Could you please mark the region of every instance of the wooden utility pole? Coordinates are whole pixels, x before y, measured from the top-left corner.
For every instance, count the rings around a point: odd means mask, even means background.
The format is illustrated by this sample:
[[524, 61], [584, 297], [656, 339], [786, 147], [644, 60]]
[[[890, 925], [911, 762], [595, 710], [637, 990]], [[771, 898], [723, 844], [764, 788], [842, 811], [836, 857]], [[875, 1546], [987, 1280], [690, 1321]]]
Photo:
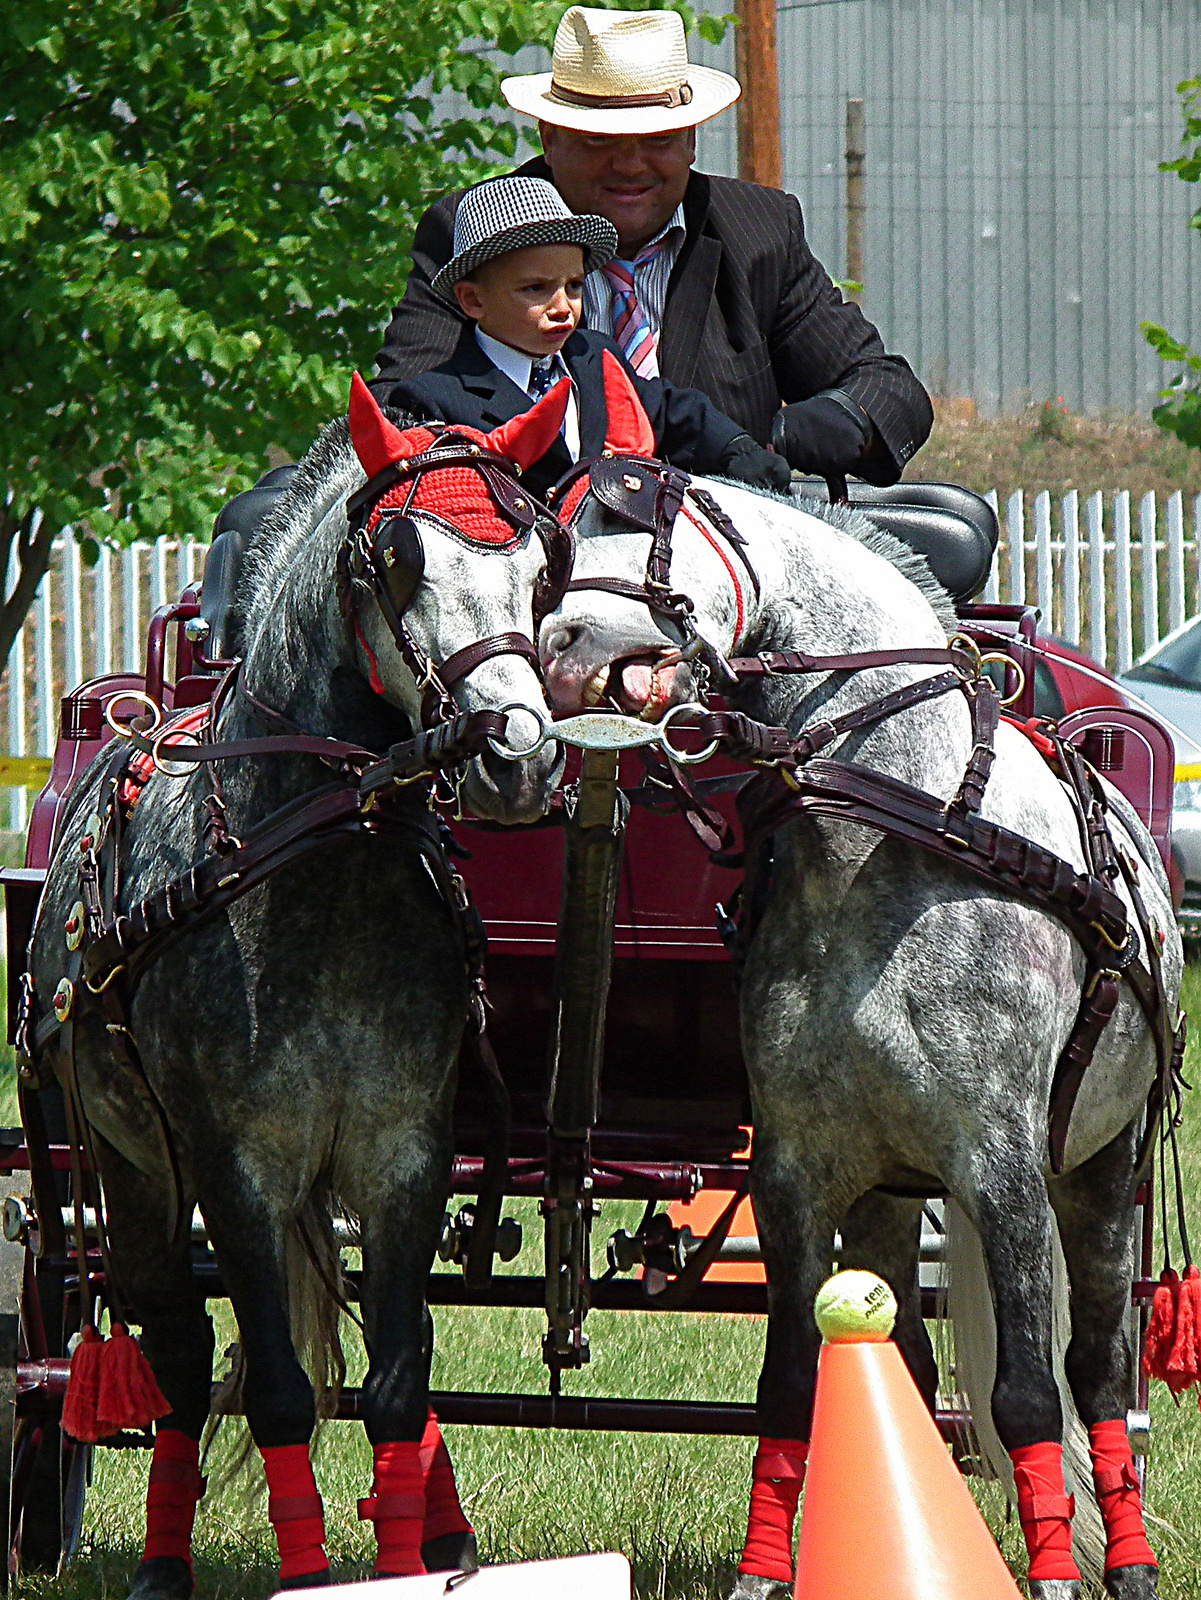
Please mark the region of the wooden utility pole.
[[[846, 212], [845, 279], [861, 285], [864, 281], [863, 235], [865, 208], [865, 126], [864, 103], [862, 99], [848, 98], [846, 104], [845, 182]], [[861, 297], [860, 291], [850, 290], [847, 297], [858, 302]]]
[[775, 0], [736, 0], [736, 74], [742, 86], [742, 95], [737, 104], [739, 165], [740, 178], [778, 189], [782, 180]]

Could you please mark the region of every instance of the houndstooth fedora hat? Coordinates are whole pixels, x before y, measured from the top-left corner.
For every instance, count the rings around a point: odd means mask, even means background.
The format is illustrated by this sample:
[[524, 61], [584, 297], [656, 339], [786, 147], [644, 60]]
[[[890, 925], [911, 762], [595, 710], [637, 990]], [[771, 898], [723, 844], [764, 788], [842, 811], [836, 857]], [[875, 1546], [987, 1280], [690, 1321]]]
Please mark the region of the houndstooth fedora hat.
[[683, 21], [676, 12], [660, 10], [635, 12], [571, 6], [562, 16], [553, 43], [552, 72], [505, 79], [500, 87], [510, 107], [549, 124], [591, 134], [635, 136], [664, 133], [694, 126], [720, 113], [740, 97], [741, 88], [734, 76], [689, 63]]
[[617, 252], [618, 232], [608, 220], [598, 215], [572, 213], [551, 183], [535, 178], [516, 176], [489, 181], [465, 192], [455, 216], [453, 257], [432, 280], [433, 291], [453, 303], [453, 287], [481, 264], [515, 250], [546, 244], [576, 244], [584, 248], [584, 272], [590, 272], [605, 265]]

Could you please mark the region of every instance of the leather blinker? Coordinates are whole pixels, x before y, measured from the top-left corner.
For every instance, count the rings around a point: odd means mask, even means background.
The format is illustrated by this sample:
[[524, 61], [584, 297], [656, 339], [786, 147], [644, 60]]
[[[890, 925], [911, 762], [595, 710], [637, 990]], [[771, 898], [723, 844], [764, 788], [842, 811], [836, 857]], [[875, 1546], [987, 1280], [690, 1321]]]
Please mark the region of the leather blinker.
[[657, 464], [629, 457], [615, 456], [598, 458], [590, 464], [590, 485], [593, 495], [606, 509], [641, 531], [655, 533], [658, 526], [658, 499], [660, 487], [660, 469]]
[[424, 548], [418, 527], [410, 517], [394, 515], [384, 519], [376, 531], [372, 546], [372, 560], [379, 581], [398, 616], [402, 616], [412, 602], [424, 574], [425, 564]]

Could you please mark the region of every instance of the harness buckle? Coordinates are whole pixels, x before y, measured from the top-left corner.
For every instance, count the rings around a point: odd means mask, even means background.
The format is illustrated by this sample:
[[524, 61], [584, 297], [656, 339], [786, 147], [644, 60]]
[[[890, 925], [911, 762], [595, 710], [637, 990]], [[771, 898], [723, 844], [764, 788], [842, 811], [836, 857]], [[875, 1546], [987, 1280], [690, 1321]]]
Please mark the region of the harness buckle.
[[1093, 974], [1084, 992], [1084, 1000], [1091, 999], [1101, 981], [1106, 980], [1116, 982], [1120, 980], [1121, 975], [1119, 971], [1109, 968], [1099, 968]]
[[1105, 944], [1117, 954], [1121, 954], [1128, 950], [1131, 944], [1132, 932], [1131, 926], [1127, 924], [1124, 937], [1120, 942], [1114, 940], [1100, 921], [1096, 920], [1090, 923], [1090, 927], [1096, 931]]

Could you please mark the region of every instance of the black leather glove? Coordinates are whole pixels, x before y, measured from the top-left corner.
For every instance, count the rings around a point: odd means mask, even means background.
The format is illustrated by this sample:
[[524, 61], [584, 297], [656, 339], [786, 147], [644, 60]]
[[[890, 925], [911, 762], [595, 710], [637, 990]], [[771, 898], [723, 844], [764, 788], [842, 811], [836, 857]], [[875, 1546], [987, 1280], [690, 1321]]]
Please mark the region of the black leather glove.
[[844, 476], [858, 466], [871, 439], [872, 431], [870, 420], [856, 403], [840, 391], [824, 391], [807, 400], [788, 405], [777, 413], [772, 430], [772, 446], [797, 471], [818, 476]]
[[783, 494], [787, 494], [791, 478], [790, 468], [784, 459], [759, 445], [747, 434], [739, 434], [730, 444], [726, 458], [720, 470], [721, 474], [734, 480]]

